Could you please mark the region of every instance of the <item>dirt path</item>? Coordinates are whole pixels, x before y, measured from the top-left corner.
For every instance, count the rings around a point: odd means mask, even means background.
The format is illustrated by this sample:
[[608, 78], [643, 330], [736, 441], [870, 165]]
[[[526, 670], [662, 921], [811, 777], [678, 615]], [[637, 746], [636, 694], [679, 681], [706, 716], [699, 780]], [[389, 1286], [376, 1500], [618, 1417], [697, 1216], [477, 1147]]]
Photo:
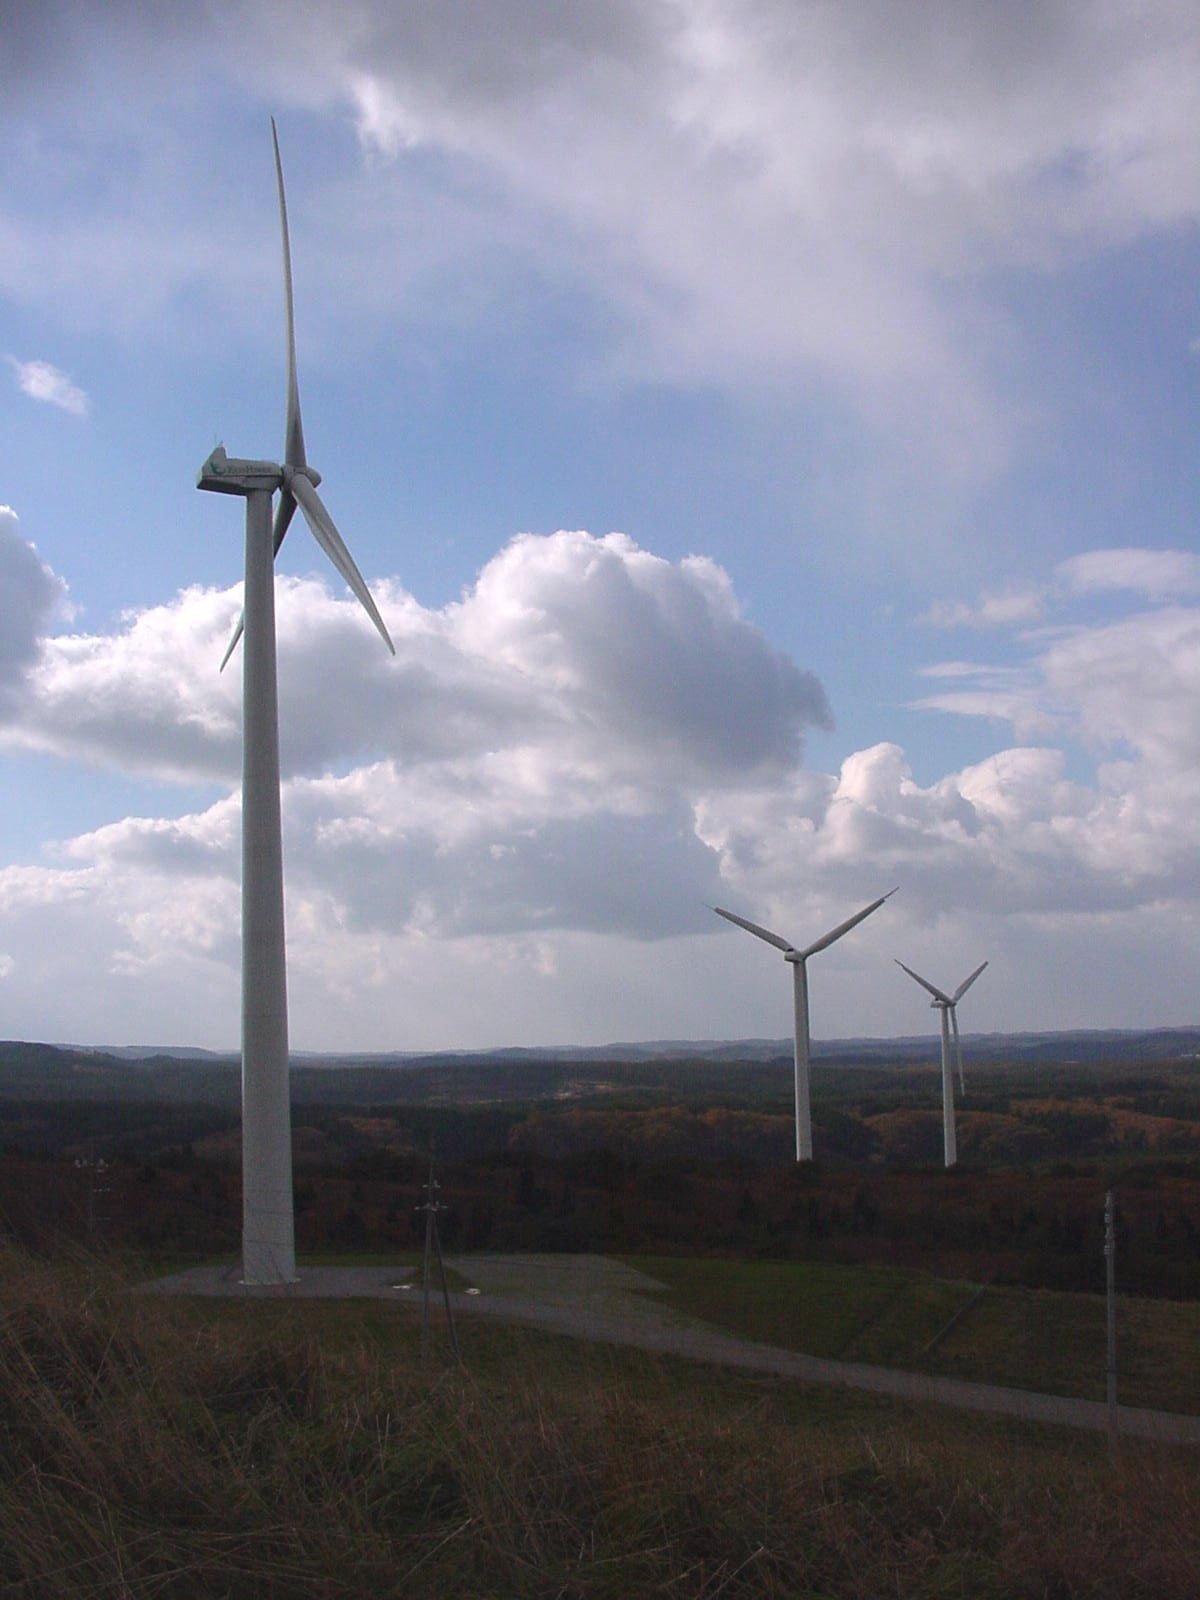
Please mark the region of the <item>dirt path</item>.
[[[666, 1287], [636, 1269], [600, 1256], [455, 1256], [446, 1262], [478, 1290], [449, 1296], [455, 1314], [490, 1317], [534, 1326], [562, 1334], [797, 1380], [860, 1389], [916, 1403], [930, 1403], [1035, 1422], [1105, 1430], [1109, 1413], [1103, 1403], [805, 1355], [727, 1335], [649, 1298], [647, 1293]], [[199, 1267], [144, 1285], [144, 1292], [256, 1298], [378, 1298], [415, 1304], [418, 1296], [398, 1287], [401, 1277], [395, 1269], [359, 1267], [316, 1267], [304, 1269], [297, 1285], [251, 1289], [238, 1282], [238, 1268]], [[1121, 1433], [1168, 1442], [1200, 1443], [1200, 1417], [1121, 1406], [1117, 1409]]]

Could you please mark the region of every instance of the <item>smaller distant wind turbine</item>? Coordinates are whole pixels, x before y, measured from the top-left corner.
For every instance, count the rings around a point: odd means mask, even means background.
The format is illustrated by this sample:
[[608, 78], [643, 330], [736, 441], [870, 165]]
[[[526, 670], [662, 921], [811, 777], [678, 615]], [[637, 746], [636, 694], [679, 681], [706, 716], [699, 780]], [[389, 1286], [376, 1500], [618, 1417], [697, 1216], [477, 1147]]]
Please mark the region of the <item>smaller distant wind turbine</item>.
[[813, 1155], [809, 1074], [810, 1042], [808, 990], [806, 964], [808, 958], [833, 944], [881, 906], [897, 890], [893, 889], [858, 912], [807, 947], [799, 950], [783, 937], [720, 907], [710, 907], [717, 914], [780, 950], [793, 968], [794, 1014], [794, 1073], [796, 1162], [811, 1160]]
[[946, 994], [897, 959], [896, 964], [933, 996], [930, 1007], [941, 1010], [941, 1058], [944, 1124], [944, 1158], [946, 1168], [957, 1163], [957, 1152], [951, 1044], [953, 1038], [953, 1052], [957, 1062], [960, 1092], [964, 1090], [961, 1042], [957, 1018], [957, 1003], [989, 964], [986, 960], [968, 976], [951, 995]]

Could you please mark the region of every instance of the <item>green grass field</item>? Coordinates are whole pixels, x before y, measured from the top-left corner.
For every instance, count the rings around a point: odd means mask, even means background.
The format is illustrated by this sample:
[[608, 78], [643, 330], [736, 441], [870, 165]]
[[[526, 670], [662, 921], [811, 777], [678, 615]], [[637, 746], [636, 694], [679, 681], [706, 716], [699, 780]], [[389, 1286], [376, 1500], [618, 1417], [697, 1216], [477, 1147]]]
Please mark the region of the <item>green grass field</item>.
[[[1106, 1382], [1105, 1307], [1101, 1296], [971, 1285], [906, 1271], [812, 1263], [755, 1262], [639, 1256], [624, 1259], [670, 1287], [663, 1302], [723, 1329], [754, 1340], [818, 1356], [914, 1369], [1068, 1396], [1103, 1400]], [[1118, 1298], [1118, 1398], [1126, 1404], [1200, 1413], [1200, 1304]]]
[[924, 1347], [974, 1294], [973, 1286], [890, 1269], [846, 1267], [821, 1263], [748, 1262], [719, 1259], [639, 1256], [624, 1258], [640, 1270], [670, 1286], [667, 1303], [726, 1330], [754, 1340], [818, 1356], [904, 1366], [914, 1365]]

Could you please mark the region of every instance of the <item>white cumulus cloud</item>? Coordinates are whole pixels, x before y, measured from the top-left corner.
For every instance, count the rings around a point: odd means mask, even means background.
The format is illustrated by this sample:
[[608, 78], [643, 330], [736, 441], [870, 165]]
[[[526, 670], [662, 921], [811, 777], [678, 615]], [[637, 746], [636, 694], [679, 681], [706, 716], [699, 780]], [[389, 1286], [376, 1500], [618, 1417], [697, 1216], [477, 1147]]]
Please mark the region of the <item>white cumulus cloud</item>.
[[[754, 771], [785, 770], [798, 758], [805, 726], [829, 722], [822, 687], [742, 618], [727, 578], [712, 562], [694, 557], [672, 564], [621, 536], [562, 532], [546, 537], [520, 536], [489, 562], [462, 600], [432, 611], [386, 581], [375, 589], [398, 651], [395, 661], [383, 653], [354, 601], [334, 598], [320, 581], [280, 578], [277, 609], [284, 763], [288, 773], [309, 772], [369, 754], [395, 756], [409, 766], [522, 753], [547, 785], [555, 772], [637, 794]], [[178, 779], [234, 778], [239, 768], [239, 684], [236, 668], [216, 672], [238, 605], [237, 592], [187, 589], [172, 602], [129, 616], [118, 633], [46, 638], [23, 705], [2, 735], [10, 743]]]
[[14, 371], [17, 383], [22, 392], [34, 400], [52, 405], [77, 417], [86, 417], [91, 409], [88, 396], [68, 375], [50, 363], [42, 360], [21, 361], [9, 355], [8, 360]]
[[0, 717], [25, 694], [24, 679], [38, 658], [42, 632], [56, 607], [66, 599], [66, 585], [39, 556], [35, 547], [20, 535], [17, 515], [11, 507], [0, 505]]
[[[397, 648], [395, 661], [383, 653], [354, 601], [337, 599], [318, 581], [280, 578], [277, 608], [290, 887], [335, 896], [343, 919], [356, 927], [443, 937], [566, 929], [653, 939], [697, 925], [716, 864], [691, 827], [691, 796], [711, 788], [787, 775], [800, 761], [805, 728], [830, 718], [822, 688], [742, 617], [726, 574], [705, 558], [665, 561], [621, 534], [519, 536], [487, 564], [463, 599], [433, 611], [387, 582], [375, 588]], [[48, 637], [0, 736], [7, 744], [177, 780], [237, 780], [240, 755], [238, 675], [215, 670], [238, 602], [237, 592], [191, 589], [171, 603], [128, 616], [117, 633]], [[67, 844], [66, 856], [104, 877], [132, 872], [203, 882], [237, 878], [232, 815], [225, 801], [198, 816], [172, 821], [127, 819]]]

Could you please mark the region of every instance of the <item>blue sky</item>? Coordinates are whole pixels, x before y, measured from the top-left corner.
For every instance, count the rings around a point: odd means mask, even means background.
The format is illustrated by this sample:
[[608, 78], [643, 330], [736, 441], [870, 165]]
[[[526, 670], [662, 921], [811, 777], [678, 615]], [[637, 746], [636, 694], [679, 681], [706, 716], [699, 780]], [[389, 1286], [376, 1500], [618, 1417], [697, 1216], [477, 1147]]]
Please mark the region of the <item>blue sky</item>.
[[813, 971], [817, 1035], [916, 1033], [932, 1021], [893, 956], [948, 984], [988, 957], [964, 1029], [1151, 1025], [1195, 1021], [1200, 793], [1200, 556], [1196, 556], [1200, 31], [1191, 5], [660, 3], [285, 6], [277, 2], [16, 6], [0, 52], [0, 727], [0, 1034], [42, 1038], [231, 1046], [237, 1038], [237, 677], [215, 673], [239, 600], [239, 509], [193, 486], [209, 448], [270, 457], [283, 446], [283, 328], [269, 115], [277, 116], [288, 183], [305, 430], [326, 498], [398, 641], [392, 662], [299, 525], [283, 547], [279, 604], [293, 1039], [300, 1048], [387, 1049], [786, 1033], [789, 985], [770, 953], [711, 916], [714, 900], [805, 942], [896, 883], [901, 893]]

